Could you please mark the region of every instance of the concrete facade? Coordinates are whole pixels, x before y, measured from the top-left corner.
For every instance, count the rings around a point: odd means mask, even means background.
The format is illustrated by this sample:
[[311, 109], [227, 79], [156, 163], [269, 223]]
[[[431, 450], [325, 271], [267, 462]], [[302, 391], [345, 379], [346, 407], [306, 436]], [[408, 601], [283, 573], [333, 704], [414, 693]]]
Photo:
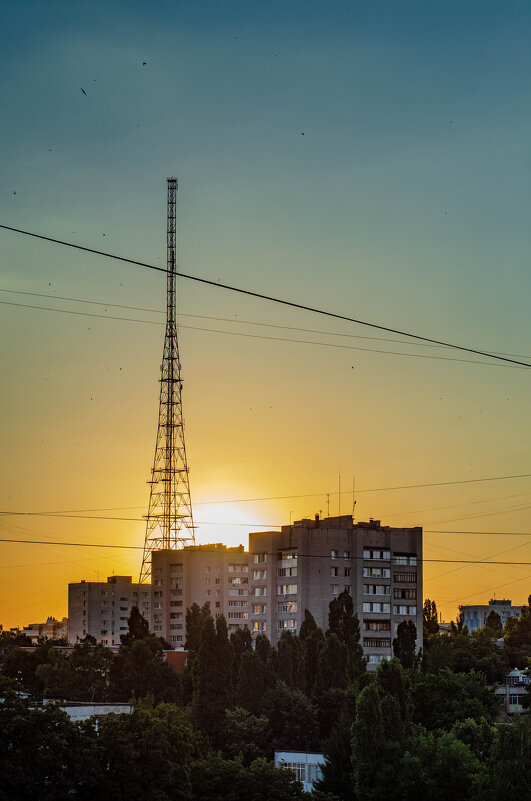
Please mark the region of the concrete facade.
[[200, 606], [208, 602], [213, 617], [222, 613], [227, 621], [229, 633], [238, 628], [249, 625], [248, 595], [249, 591], [249, 568], [248, 555], [243, 545], [229, 548], [222, 544], [190, 546], [180, 550], [161, 550], [152, 552], [151, 618], [150, 627], [153, 632], [163, 637], [175, 648], [183, 647], [186, 637], [186, 611], [194, 602]]
[[379, 662], [392, 656], [392, 643], [399, 622], [411, 620], [417, 628], [417, 649], [422, 646], [423, 617], [422, 570], [422, 528], [416, 527], [407, 529], [381, 526], [379, 521], [354, 523], [352, 516], [305, 519], [277, 531], [250, 533], [249, 618], [253, 636], [264, 632], [275, 645], [283, 629], [298, 633], [307, 607], [323, 631], [328, 628], [329, 601], [345, 590], [351, 594], [360, 623], [360, 638], [369, 670], [374, 670]]
[[132, 576], [113, 576], [107, 578], [107, 582], [87, 582], [69, 583], [68, 588], [68, 641], [73, 644], [90, 634], [99, 642], [108, 646], [120, 646], [120, 636], [128, 631], [128, 620], [132, 606], [138, 605], [141, 614], [149, 620], [150, 614], [150, 585], [141, 585], [132, 582]]

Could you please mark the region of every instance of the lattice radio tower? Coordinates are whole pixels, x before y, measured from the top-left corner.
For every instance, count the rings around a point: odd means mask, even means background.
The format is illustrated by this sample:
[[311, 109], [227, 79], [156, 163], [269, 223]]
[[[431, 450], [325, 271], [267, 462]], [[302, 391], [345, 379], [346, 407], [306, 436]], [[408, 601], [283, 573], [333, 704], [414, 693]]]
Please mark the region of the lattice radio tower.
[[167, 202], [167, 316], [160, 384], [159, 414], [155, 453], [150, 484], [150, 495], [140, 580], [141, 584], [149, 579], [151, 571], [151, 555], [154, 550], [175, 549], [195, 544], [194, 528], [189, 481], [189, 472], [187, 462], [182, 411], [182, 384], [176, 322], [176, 212], [177, 178], [168, 178]]

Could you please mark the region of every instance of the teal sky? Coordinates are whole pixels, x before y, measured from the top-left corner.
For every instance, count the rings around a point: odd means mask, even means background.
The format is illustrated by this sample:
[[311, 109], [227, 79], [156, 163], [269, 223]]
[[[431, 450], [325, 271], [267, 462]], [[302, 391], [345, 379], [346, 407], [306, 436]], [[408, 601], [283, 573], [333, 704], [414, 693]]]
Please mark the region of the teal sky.
[[[179, 264], [183, 271], [439, 339], [531, 359], [529, 227], [531, 7], [525, 2], [189, 2], [4, 2], [1, 28], [0, 223], [164, 265], [166, 176], [179, 176]], [[368, 337], [387, 335], [180, 282], [178, 312], [222, 320], [181, 317], [186, 429], [196, 518], [207, 522], [280, 523], [327, 508], [326, 493], [337, 491], [339, 470], [345, 487], [369, 488], [529, 473], [529, 370], [348, 350], [344, 346], [478, 360], [445, 350], [249, 325], [241, 321]], [[58, 296], [164, 310], [164, 282], [154, 273], [0, 231], [0, 289], [56, 296], [48, 299], [0, 291], [0, 358], [3, 367], [1, 509], [25, 511], [130, 507], [143, 514], [154, 445], [162, 329], [154, 324], [129, 323], [4, 305], [8, 302], [157, 321], [161, 315], [56, 300]], [[518, 547], [499, 559], [531, 561], [530, 480], [520, 479], [450, 488], [358, 495], [358, 517], [435, 529], [528, 532], [530, 538], [426, 534], [427, 558], [482, 558]], [[4, 593], [0, 598], [0, 622], [11, 625], [66, 610], [66, 582], [106, 572], [138, 572], [138, 556], [4, 545]], [[529, 566], [469, 567], [444, 580], [452, 565], [426, 563], [426, 595], [433, 595], [449, 618], [466, 593], [480, 603], [495, 591], [523, 602], [531, 591]], [[1, 535], [143, 544], [142, 523], [0, 518]], [[322, 493], [314, 498], [229, 506], [209, 518], [208, 500]], [[202, 526], [200, 541], [247, 542], [247, 527]], [[329, 343], [312, 345], [193, 330], [187, 327]], [[27, 563], [33, 571], [34, 596], [13, 593]]]

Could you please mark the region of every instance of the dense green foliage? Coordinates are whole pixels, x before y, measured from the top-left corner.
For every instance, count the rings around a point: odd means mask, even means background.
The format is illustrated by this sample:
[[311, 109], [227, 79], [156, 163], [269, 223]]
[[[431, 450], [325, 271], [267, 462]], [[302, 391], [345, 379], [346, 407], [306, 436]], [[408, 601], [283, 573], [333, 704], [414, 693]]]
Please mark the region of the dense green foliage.
[[[474, 801], [520, 801], [531, 796], [531, 716], [502, 721], [492, 686], [513, 666], [526, 667], [531, 653], [531, 607], [524, 608], [521, 620], [512, 619], [503, 632], [506, 648], [499, 648], [500, 621], [491, 615], [485, 629], [469, 634], [461, 617], [446, 636], [435, 631], [436, 605], [427, 600], [424, 609], [424, 649], [416, 653], [416, 630], [412, 622], [399, 625], [393, 645], [396, 658], [382, 662], [374, 673], [366, 673], [361, 647], [359, 625], [350, 596], [342, 594], [330, 604], [329, 628], [324, 633], [307, 611], [299, 635], [284, 631], [276, 648], [261, 634], [253, 643], [249, 630], [238, 630], [229, 635], [224, 617], [212, 618], [208, 607], [193, 606], [187, 613], [188, 666], [181, 676], [163, 660], [164, 641], [152, 634], [135, 608], [117, 656], [90, 638], [74, 646], [69, 656], [45, 640], [26, 652], [12, 636], [0, 635], [0, 688], [5, 699], [0, 705], [0, 760], [3, 778], [0, 800], [122, 799], [126, 801], [240, 801], [286, 801], [307, 798], [291, 772], [272, 767], [273, 750], [323, 751], [326, 757], [322, 780], [312, 798], [316, 801], [437, 801], [452, 798]], [[111, 715], [75, 724], [52, 702], [37, 708], [19, 695], [23, 689], [34, 699], [52, 698], [76, 701], [134, 700], [133, 714]]]

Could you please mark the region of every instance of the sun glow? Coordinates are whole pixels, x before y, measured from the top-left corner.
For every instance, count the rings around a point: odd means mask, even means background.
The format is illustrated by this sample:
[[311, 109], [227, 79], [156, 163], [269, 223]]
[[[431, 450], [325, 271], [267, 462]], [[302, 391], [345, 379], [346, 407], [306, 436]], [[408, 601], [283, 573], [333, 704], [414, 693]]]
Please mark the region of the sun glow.
[[242, 544], [248, 549], [248, 535], [251, 530], [267, 530], [272, 527], [268, 521], [252, 510], [236, 504], [222, 502], [203, 504], [199, 503], [194, 506], [194, 521], [196, 525], [196, 540], [198, 544], [205, 544], [219, 542], [231, 547]]

